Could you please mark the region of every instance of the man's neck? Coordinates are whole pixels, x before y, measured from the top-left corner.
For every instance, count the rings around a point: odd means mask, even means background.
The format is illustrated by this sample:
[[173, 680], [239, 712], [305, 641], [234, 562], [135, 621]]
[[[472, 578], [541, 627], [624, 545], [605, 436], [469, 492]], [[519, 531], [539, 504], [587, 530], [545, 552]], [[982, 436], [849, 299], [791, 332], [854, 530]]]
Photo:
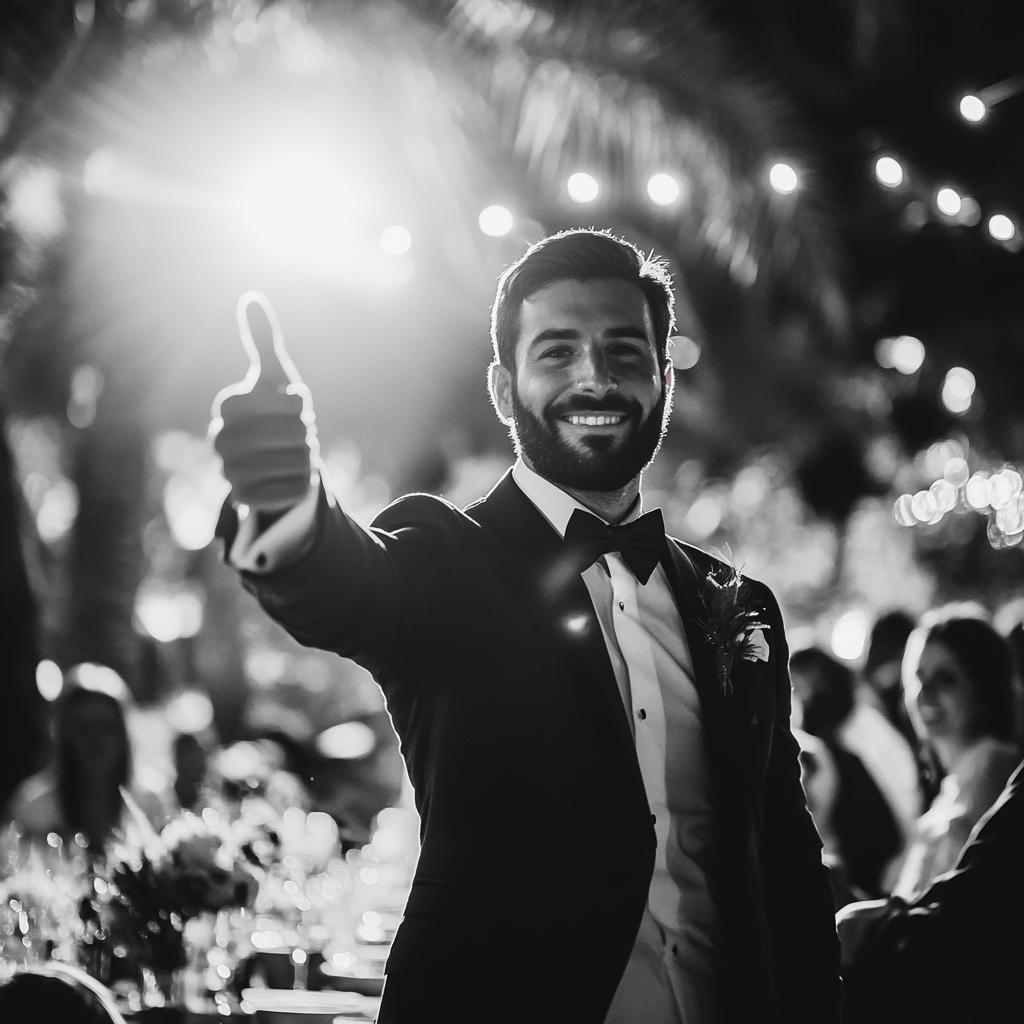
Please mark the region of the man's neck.
[[[633, 507], [640, 492], [641, 473], [620, 489], [611, 492], [578, 490], [553, 481], [549, 481], [610, 524], [618, 524]], [[538, 472], [527, 458], [523, 457], [523, 461], [534, 472]]]

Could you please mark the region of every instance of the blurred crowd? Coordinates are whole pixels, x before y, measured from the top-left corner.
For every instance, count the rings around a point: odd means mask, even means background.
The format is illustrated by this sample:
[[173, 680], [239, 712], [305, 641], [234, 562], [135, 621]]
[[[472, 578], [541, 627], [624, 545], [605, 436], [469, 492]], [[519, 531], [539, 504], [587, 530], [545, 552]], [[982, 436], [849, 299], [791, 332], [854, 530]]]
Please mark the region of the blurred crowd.
[[930, 610], [916, 622], [897, 611], [876, 620], [861, 673], [813, 646], [791, 655], [795, 714], [805, 792], [830, 866], [844, 961], [845, 1022], [1019, 1021], [1024, 1010], [1024, 986], [1019, 966], [1024, 960], [1021, 922], [1024, 918], [1024, 846], [1019, 788], [1024, 728], [1024, 625], [1018, 623], [1006, 638], [997, 632], [982, 609], [966, 604]]
[[[416, 819], [401, 791], [401, 769], [383, 711], [360, 725], [373, 734], [372, 753], [333, 760], [278, 736], [257, 737], [222, 748], [211, 728], [168, 736], [173, 771], [157, 787], [133, 769], [132, 705], [127, 688], [111, 674], [82, 674], [54, 704], [48, 763], [18, 786], [4, 813], [0, 844], [0, 967], [51, 960], [82, 965], [137, 1006], [158, 1005], [162, 996], [131, 961], [152, 962], [153, 948], [134, 952], [110, 914], [111, 892], [145, 902], [142, 864], [171, 856], [177, 871], [208, 858], [199, 908], [219, 913], [220, 930], [192, 928], [193, 999], [230, 1004], [261, 970], [281, 971], [265, 958], [274, 951], [287, 953], [289, 985], [296, 975], [295, 949], [314, 957], [323, 976], [379, 978], [388, 941], [397, 923], [416, 854]], [[831, 874], [844, 957], [847, 1022], [1003, 1020], [1024, 1007], [1014, 957], [1024, 962], [1021, 805], [1017, 788], [1024, 733], [1024, 623], [1003, 637], [979, 606], [957, 605], [932, 610], [917, 621], [897, 610], [877, 619], [860, 669], [815, 646], [792, 653], [793, 723], [801, 748], [802, 780]]]

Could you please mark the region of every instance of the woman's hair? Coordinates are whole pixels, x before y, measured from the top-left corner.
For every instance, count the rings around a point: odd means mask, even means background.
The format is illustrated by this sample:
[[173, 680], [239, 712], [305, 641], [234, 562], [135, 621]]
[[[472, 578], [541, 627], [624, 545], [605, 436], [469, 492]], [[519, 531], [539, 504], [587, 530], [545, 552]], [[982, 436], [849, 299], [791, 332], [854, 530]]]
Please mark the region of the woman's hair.
[[940, 609], [925, 616], [908, 642], [903, 671], [905, 680], [917, 671], [924, 647], [929, 642], [941, 643], [953, 654], [971, 686], [978, 710], [975, 725], [980, 734], [1007, 740], [1013, 740], [1015, 721], [1015, 705], [1012, 677], [1012, 654], [1008, 642], [985, 620], [975, 615], [958, 614], [956, 610]]
[[664, 261], [652, 255], [646, 257], [634, 245], [607, 232], [590, 229], [574, 229], [555, 234], [532, 245], [520, 259], [504, 271], [499, 280], [491, 317], [491, 337], [496, 361], [510, 369], [515, 370], [515, 351], [519, 336], [521, 304], [539, 290], [558, 281], [569, 280], [587, 281], [613, 279], [622, 280], [637, 286], [645, 296], [651, 315], [659, 364], [663, 369], [667, 359], [667, 340], [674, 326], [674, 299], [669, 271]]
[[[81, 764], [75, 750], [72, 733], [79, 709], [90, 703], [102, 704], [113, 711], [118, 725], [121, 753], [111, 780], [111, 798], [119, 797], [119, 787], [127, 785], [131, 772], [130, 744], [122, 705], [112, 696], [102, 692], [77, 687], [68, 691], [62, 699], [56, 718], [56, 749], [55, 756], [58, 796], [64, 819], [69, 828], [77, 830], [82, 826], [83, 781], [89, 770], [89, 765]], [[89, 837], [94, 841], [99, 837]]]

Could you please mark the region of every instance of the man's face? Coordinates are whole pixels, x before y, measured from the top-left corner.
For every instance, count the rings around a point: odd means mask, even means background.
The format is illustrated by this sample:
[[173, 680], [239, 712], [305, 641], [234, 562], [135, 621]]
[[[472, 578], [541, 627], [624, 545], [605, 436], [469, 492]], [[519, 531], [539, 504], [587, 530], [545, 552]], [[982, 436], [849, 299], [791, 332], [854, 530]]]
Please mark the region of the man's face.
[[500, 416], [511, 425], [519, 453], [534, 470], [557, 485], [579, 490], [609, 492], [627, 486], [652, 460], [667, 426], [672, 379], [670, 363], [663, 372], [659, 369], [653, 325], [645, 297], [638, 287], [621, 280], [562, 280], [535, 292], [522, 305], [514, 371], [498, 364], [491, 367], [491, 391]]

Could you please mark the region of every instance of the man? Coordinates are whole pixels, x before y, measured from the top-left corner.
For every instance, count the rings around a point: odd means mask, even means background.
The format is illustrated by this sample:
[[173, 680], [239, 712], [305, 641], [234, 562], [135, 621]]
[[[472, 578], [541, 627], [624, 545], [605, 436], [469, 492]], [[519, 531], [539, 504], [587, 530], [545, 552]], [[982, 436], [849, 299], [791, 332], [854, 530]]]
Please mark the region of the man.
[[[312, 445], [309, 400], [286, 359], [277, 389], [237, 387], [221, 398], [216, 442], [236, 502], [258, 510], [238, 519], [228, 504], [222, 526], [230, 558], [265, 608], [299, 640], [353, 658], [373, 672], [387, 698], [421, 813], [421, 854], [404, 918], [391, 950], [380, 1022], [537, 1021], [624, 1024], [692, 1024], [838, 1021], [838, 950], [828, 878], [800, 785], [796, 745], [789, 729], [790, 695], [786, 646], [779, 608], [767, 588], [752, 582], [709, 613], [710, 573], [726, 569], [705, 553], [665, 538], [660, 511], [641, 516], [640, 480], [667, 426], [673, 379], [666, 343], [673, 324], [671, 284], [665, 268], [609, 234], [575, 230], [537, 242], [500, 280], [492, 318], [491, 397], [517, 448], [518, 463], [483, 500], [461, 511], [430, 495], [409, 495], [382, 512], [368, 533], [349, 521], [324, 489], [308, 485]], [[744, 625], [737, 632], [722, 619], [723, 608]]]

